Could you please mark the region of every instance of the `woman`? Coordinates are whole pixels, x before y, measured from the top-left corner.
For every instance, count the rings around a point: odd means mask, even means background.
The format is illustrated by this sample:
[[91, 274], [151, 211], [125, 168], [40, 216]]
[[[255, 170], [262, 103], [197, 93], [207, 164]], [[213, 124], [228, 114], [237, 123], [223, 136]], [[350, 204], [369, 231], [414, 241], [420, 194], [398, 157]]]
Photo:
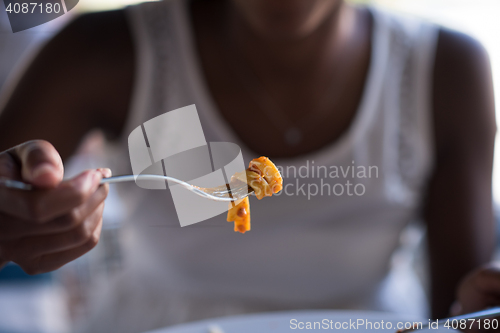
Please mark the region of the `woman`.
[[[127, 187], [120, 190], [130, 210], [125, 229], [127, 239], [125, 261], [127, 269], [112, 291], [103, 294], [101, 317], [91, 331], [134, 332], [183, 321], [244, 312], [305, 308], [380, 308], [376, 294], [388, 270], [390, 256], [397, 247], [400, 232], [411, 220], [424, 219], [428, 232], [433, 318], [447, 315], [459, 280], [469, 271], [489, 260], [493, 246], [493, 224], [491, 202], [491, 171], [495, 131], [494, 106], [489, 61], [483, 48], [469, 37], [422, 22], [404, 19], [370, 8], [352, 6], [340, 0], [291, 1], [268, 0], [196, 1], [175, 0], [134, 6], [126, 10], [84, 15], [72, 22], [41, 51], [6, 102], [0, 118], [0, 149], [6, 149], [31, 139], [47, 140], [25, 143], [2, 154], [2, 176], [19, 178], [48, 189], [33, 194], [2, 189], [2, 234], [11, 236], [0, 244], [0, 259], [13, 260], [30, 272], [51, 271], [85, 252], [95, 244], [100, 228], [101, 206], [108, 188], [95, 188], [101, 173], [87, 172], [78, 178], [60, 183], [63, 171], [59, 156], [66, 160], [86, 133], [97, 128], [108, 133], [111, 170], [118, 174], [129, 172], [126, 138], [132, 129], [159, 114], [196, 103], [207, 140], [238, 142], [247, 161], [259, 155], [269, 156], [285, 169], [285, 183], [298, 184], [280, 197], [262, 201], [252, 207], [254, 229], [243, 237], [229, 234], [222, 217], [180, 229], [170, 195]], [[313, 163], [330, 168], [351, 166], [374, 167], [378, 172], [370, 177], [324, 175], [308, 176], [291, 172], [305, 165], [311, 171]], [[361, 195], [303, 193], [301, 185], [331, 186], [349, 181], [361, 184], [365, 190]], [[78, 198], [59, 205], [60, 196]], [[17, 224], [27, 225], [21, 232], [12, 227]], [[24, 207], [32, 207], [32, 214], [24, 214]], [[45, 221], [43, 226], [25, 220]]]

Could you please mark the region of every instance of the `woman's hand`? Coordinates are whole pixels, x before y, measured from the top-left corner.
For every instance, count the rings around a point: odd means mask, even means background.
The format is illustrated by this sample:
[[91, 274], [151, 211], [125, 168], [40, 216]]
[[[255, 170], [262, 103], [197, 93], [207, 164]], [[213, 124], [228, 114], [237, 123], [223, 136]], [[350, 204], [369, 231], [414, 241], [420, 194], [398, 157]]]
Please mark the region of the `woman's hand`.
[[0, 153], [0, 179], [4, 177], [29, 183], [37, 187], [32, 192], [7, 188], [0, 186], [0, 266], [11, 260], [19, 265], [29, 274], [36, 274], [54, 270], [79, 257], [95, 247], [99, 239], [102, 225], [102, 215], [105, 199], [108, 193], [108, 185], [99, 185], [101, 178], [111, 176], [110, 169], [88, 170], [72, 179], [63, 181], [63, 165], [59, 154], [51, 144], [45, 141], [30, 141]]
[[[500, 306], [500, 266], [488, 265], [480, 268], [467, 275], [460, 283], [457, 294], [457, 300], [452, 307], [451, 312], [453, 316], [479, 311], [495, 306]], [[498, 325], [492, 325], [491, 319], [500, 322], [500, 318], [494, 318], [477, 320], [472, 323], [468, 322], [468, 328], [461, 331], [470, 332], [496, 332], [500, 331]], [[486, 327], [486, 320], [489, 322]]]
[[475, 270], [464, 278], [459, 286], [457, 296], [457, 301], [452, 309], [452, 315], [456, 315], [478, 311], [495, 306], [500, 306], [500, 266], [488, 265]]

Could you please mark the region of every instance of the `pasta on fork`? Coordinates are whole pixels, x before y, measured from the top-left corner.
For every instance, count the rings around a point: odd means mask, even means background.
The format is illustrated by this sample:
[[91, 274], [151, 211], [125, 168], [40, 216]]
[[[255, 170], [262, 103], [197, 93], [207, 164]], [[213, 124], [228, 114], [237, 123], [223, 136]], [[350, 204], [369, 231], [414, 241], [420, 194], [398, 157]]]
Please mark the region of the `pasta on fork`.
[[[256, 196], [259, 200], [267, 196], [270, 196], [281, 191], [283, 182], [282, 177], [279, 171], [272, 161], [266, 157], [260, 157], [249, 162], [249, 167], [246, 171], [232, 175], [231, 182], [241, 181], [245, 182], [253, 189]], [[230, 203], [227, 219], [228, 223], [234, 221], [234, 231], [237, 232], [244, 233], [251, 229], [250, 222], [250, 208], [249, 197], [244, 197], [246, 198]]]

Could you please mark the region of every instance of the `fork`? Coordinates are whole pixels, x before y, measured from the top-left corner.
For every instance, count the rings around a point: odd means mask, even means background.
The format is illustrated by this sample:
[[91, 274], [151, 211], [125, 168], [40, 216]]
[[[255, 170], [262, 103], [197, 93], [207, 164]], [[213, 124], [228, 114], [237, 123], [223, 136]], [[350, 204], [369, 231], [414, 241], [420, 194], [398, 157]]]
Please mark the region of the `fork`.
[[[131, 175], [123, 175], [121, 176], [115, 176], [107, 178], [103, 178], [100, 183], [103, 184], [109, 183], [110, 184], [135, 181], [138, 180], [169, 181], [178, 184], [189, 190], [197, 195], [211, 200], [229, 202], [240, 200], [250, 195], [254, 195], [254, 190], [249, 186], [241, 181], [241, 185], [235, 188], [231, 188], [228, 184], [211, 188], [204, 188], [196, 186], [175, 178], [167, 176], [155, 175], [141, 175], [137, 176]], [[0, 185], [4, 187], [28, 191], [35, 189], [32, 185], [20, 181], [3, 178], [0, 178]]]
[[[442, 319], [439, 320], [438, 327], [442, 327], [446, 322], [451, 322], [454, 320], [458, 320], [458, 321], [462, 320], [490, 318], [500, 314], [500, 307], [494, 307], [492, 308], [476, 312], [466, 314], [458, 316]], [[417, 330], [421, 330], [430, 328], [430, 324], [426, 324], [424, 325], [415, 327], [407, 329], [400, 330], [396, 333], [403, 333], [412, 332]]]

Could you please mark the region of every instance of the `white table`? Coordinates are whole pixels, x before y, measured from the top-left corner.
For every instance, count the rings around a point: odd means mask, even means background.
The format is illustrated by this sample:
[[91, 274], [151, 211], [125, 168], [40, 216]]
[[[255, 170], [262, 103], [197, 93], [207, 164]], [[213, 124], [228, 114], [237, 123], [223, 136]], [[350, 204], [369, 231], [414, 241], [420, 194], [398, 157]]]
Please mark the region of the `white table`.
[[[151, 331], [148, 333], [273, 333], [296, 332], [304, 332], [319, 331], [324, 332], [355, 331], [360, 333], [367, 332], [397, 332], [397, 323], [408, 323], [408, 325], [416, 321], [426, 324], [428, 320], [421, 320], [414, 318], [394, 314], [386, 313], [355, 311], [335, 311], [300, 311], [282, 312], [248, 315], [213, 319]], [[419, 332], [454, 332], [445, 328], [440, 329], [424, 330]], [[316, 324], [316, 328], [306, 329], [309, 322], [311, 326]]]

